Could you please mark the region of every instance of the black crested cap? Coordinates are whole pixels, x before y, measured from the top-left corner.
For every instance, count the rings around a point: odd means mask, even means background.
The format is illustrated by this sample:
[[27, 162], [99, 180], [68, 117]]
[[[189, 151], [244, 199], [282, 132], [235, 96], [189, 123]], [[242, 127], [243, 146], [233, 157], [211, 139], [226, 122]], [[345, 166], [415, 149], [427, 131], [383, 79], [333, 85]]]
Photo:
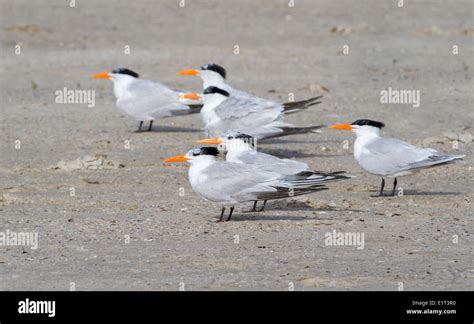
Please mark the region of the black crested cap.
[[126, 68], [117, 68], [113, 70], [112, 73], [117, 74], [124, 74], [129, 75], [136, 78], [139, 78], [139, 74], [133, 71]]
[[376, 121], [374, 121], [366, 119], [359, 119], [352, 123], [352, 125], [365, 126], [372, 126], [380, 129], [384, 127], [385, 125], [384, 123]]
[[226, 77], [226, 71], [223, 67], [213, 63], [209, 63], [200, 67], [201, 70], [210, 70], [215, 72], [219, 74], [225, 79]]
[[193, 150], [193, 156], [208, 155], [216, 156], [219, 154], [219, 150], [215, 147], [201, 147]]
[[229, 139], [240, 139], [247, 140], [251, 140], [254, 138], [250, 135], [245, 134], [238, 132], [236, 133], [230, 134], [226, 137]]
[[227, 91], [224, 90], [214, 86], [211, 86], [207, 88], [203, 91], [203, 94], [211, 94], [218, 93], [223, 95], [227, 97], [231, 96], [230, 95]]
[[248, 144], [252, 147], [255, 147], [256, 143], [256, 140], [250, 135], [245, 134], [238, 132], [236, 133], [231, 133], [226, 136], [227, 139], [230, 140], [235, 139], [239, 139]]

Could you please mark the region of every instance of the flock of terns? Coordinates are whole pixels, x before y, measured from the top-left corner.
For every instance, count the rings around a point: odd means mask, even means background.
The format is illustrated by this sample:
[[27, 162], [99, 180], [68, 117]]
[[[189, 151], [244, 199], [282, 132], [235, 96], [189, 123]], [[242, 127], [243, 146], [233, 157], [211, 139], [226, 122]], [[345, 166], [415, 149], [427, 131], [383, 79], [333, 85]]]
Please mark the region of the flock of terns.
[[[221, 66], [210, 63], [196, 69], [179, 71], [180, 75], [200, 76], [203, 81], [203, 94], [174, 90], [158, 82], [140, 79], [137, 73], [125, 68], [118, 68], [109, 73], [95, 74], [95, 79], [109, 79], [113, 81], [113, 90], [117, 99], [116, 106], [121, 113], [139, 122], [139, 132], [145, 122], [149, 122], [148, 131], [152, 130], [153, 121], [160, 118], [200, 113], [208, 138], [198, 141], [202, 144], [211, 145], [193, 149], [185, 154], [168, 158], [163, 162], [186, 162], [190, 164], [189, 181], [194, 191], [206, 200], [220, 204], [222, 208], [219, 221], [223, 221], [226, 208], [230, 208], [226, 221], [231, 219], [235, 204], [253, 202], [253, 211], [264, 211], [267, 201], [309, 194], [327, 189], [326, 183], [350, 179], [344, 171], [326, 172], [312, 170], [308, 164], [290, 159], [284, 159], [257, 151], [257, 140], [290, 135], [320, 132], [324, 125], [298, 127], [285, 121], [285, 116], [321, 103], [321, 96], [301, 101], [282, 104], [253, 95], [234, 88], [226, 83], [226, 70]], [[397, 139], [383, 138], [380, 133], [384, 123], [366, 119], [360, 119], [350, 124], [337, 124], [328, 127], [333, 129], [353, 131], [357, 136], [354, 146], [354, 156], [360, 167], [369, 173], [382, 177], [379, 197], [384, 196], [385, 177], [394, 178], [391, 195], [396, 195], [397, 177], [408, 175], [420, 170], [446, 164], [461, 159], [465, 155], [448, 155], [429, 148], [419, 148]], [[258, 201], [263, 202], [257, 210]]]

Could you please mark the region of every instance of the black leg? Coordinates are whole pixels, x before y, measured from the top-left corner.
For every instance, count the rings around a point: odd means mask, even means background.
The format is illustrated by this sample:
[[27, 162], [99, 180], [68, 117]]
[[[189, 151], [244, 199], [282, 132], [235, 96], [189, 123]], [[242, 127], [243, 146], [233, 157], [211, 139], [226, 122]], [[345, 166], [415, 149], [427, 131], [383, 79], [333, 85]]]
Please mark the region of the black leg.
[[225, 211], [225, 207], [222, 207], [222, 209], [219, 221], [220, 222], [224, 221], [223, 220], [224, 213]]
[[153, 120], [151, 120], [149, 126], [148, 131], [151, 131], [152, 129]]
[[258, 211], [260, 212], [264, 211], [267, 201], [268, 200], [264, 200], [263, 204], [260, 210]]
[[382, 178], [381, 187], [379, 195], [381, 198], [384, 194], [384, 190], [385, 182], [384, 178]]
[[256, 210], [257, 202], [259, 201], [255, 200], [254, 202], [253, 209], [250, 211], [258, 211]]
[[395, 177], [393, 184], [392, 196], [395, 196], [395, 194], [397, 183], [397, 178]]
[[234, 209], [234, 206], [230, 208], [230, 212], [228, 217], [226, 221], [230, 221], [231, 219], [232, 214]]
[[140, 132], [143, 124], [143, 121], [140, 121], [138, 132], [139, 130]]

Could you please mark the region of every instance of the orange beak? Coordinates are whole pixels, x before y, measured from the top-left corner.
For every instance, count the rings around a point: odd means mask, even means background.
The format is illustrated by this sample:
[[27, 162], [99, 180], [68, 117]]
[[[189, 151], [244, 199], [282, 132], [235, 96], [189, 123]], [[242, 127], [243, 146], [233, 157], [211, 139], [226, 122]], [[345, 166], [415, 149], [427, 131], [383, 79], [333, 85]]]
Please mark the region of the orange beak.
[[181, 94], [178, 96], [182, 99], [199, 100], [202, 98], [200, 95], [194, 92], [193, 93]]
[[109, 73], [105, 72], [103, 73], [99, 73], [94, 75], [94, 79], [110, 79], [111, 77]]
[[203, 144], [213, 144], [217, 145], [222, 143], [222, 139], [220, 138], [206, 138], [208, 139], [199, 140], [198, 143]]
[[190, 160], [190, 159], [183, 155], [178, 155], [180, 156], [176, 156], [168, 158], [165, 160], [163, 161], [167, 163], [172, 162], [185, 162]]
[[334, 124], [336, 125], [331, 125], [330, 128], [331, 128], [339, 130], [353, 130], [353, 129], [352, 125], [348, 124]]
[[196, 76], [200, 74], [200, 71], [195, 69], [192, 69], [188, 70], [183, 70], [176, 73], [180, 75], [185, 75]]

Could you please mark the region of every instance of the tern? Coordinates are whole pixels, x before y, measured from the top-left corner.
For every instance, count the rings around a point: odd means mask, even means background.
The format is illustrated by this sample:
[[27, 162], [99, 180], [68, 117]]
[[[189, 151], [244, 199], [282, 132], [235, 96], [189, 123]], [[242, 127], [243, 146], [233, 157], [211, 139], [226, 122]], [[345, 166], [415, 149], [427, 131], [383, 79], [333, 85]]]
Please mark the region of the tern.
[[[345, 171], [329, 172], [315, 171], [310, 168], [308, 164], [290, 159], [282, 159], [272, 155], [256, 151], [256, 140], [250, 135], [239, 133], [231, 133], [221, 137], [211, 138], [200, 140], [197, 143], [219, 145], [219, 150], [226, 151], [226, 161], [230, 162], [248, 164], [254, 165], [260, 170], [271, 172], [276, 172], [283, 175], [296, 175], [320, 181], [318, 183], [323, 184], [344, 179], [349, 179], [350, 177], [342, 175]], [[254, 203], [252, 211], [257, 211], [257, 199]], [[265, 200], [259, 211], [263, 211], [267, 201]]]
[[[203, 81], [203, 90], [218, 89], [223, 90], [223, 93], [228, 93], [231, 98], [229, 105], [234, 105], [235, 110], [225, 109], [225, 118], [246, 118], [244, 117], [254, 118], [259, 111], [264, 112], [264, 119], [269, 123], [274, 123], [271, 125], [264, 124], [268, 129], [260, 131], [264, 134], [253, 133], [249, 131], [252, 129], [236, 129], [239, 131], [256, 136], [260, 139], [265, 138], [312, 132], [323, 126], [305, 127], [299, 128], [287, 123], [283, 123], [284, 117], [289, 114], [303, 110], [320, 103], [321, 96], [314, 97], [306, 100], [281, 104], [273, 101], [258, 97], [243, 91], [234, 88], [225, 82], [226, 75], [226, 71], [223, 67], [213, 63], [202, 65], [199, 69], [183, 70], [177, 73], [181, 75], [197, 75], [201, 77]], [[209, 136], [218, 136], [223, 133], [217, 133]], [[196, 96], [196, 94], [188, 94], [191, 96]]]
[[[234, 96], [225, 90], [214, 86], [210, 86], [203, 91], [203, 100], [204, 104], [201, 110], [201, 116], [205, 125], [204, 129], [209, 137], [215, 137], [230, 132], [241, 132], [252, 136], [258, 139], [262, 139], [297, 134], [302, 134], [317, 131], [326, 126], [322, 125], [306, 127], [297, 127], [284, 121], [284, 109], [281, 105], [269, 101], [263, 102], [256, 101], [251, 98], [246, 98], [239, 96]], [[190, 93], [180, 96], [186, 99], [201, 98], [197, 93]]]
[[148, 80], [140, 79], [138, 74], [131, 70], [124, 68], [117, 68], [111, 72], [99, 73], [94, 76], [95, 79], [109, 79], [113, 81], [113, 89], [116, 99], [117, 97], [116, 106], [120, 112], [140, 122], [138, 127], [140, 131], [144, 121], [150, 121], [148, 130], [151, 131], [154, 119], [190, 114], [199, 112], [202, 105], [198, 97], [188, 96], [189, 100], [182, 97], [185, 92], [171, 89], [161, 83]]
[[282, 104], [277, 103], [263, 98], [257, 97], [244, 91], [238, 90], [229, 85], [225, 81], [226, 75], [226, 71], [223, 67], [213, 63], [202, 65], [199, 69], [183, 70], [178, 72], [178, 74], [183, 75], [200, 76], [203, 81], [203, 90], [204, 90], [212, 86], [225, 90], [233, 96], [242, 98], [243, 99], [262, 106], [262, 107], [273, 106], [279, 106], [280, 110], [280, 113], [289, 114], [308, 108], [311, 106], [321, 103], [322, 96], [314, 97], [306, 100], [294, 102], [289, 102]]
[[219, 150], [215, 147], [203, 147], [188, 151], [186, 154], [168, 158], [163, 162], [189, 162], [190, 166], [188, 176], [192, 189], [203, 199], [223, 205], [219, 221], [223, 221], [226, 207], [230, 209], [227, 221], [231, 219], [235, 205], [244, 202], [259, 200], [272, 200], [304, 195], [327, 189], [324, 185], [319, 184], [319, 181], [296, 175], [286, 176], [279, 173], [261, 170], [251, 165], [239, 163], [217, 161], [215, 157], [219, 155]]
[[385, 125], [381, 122], [364, 119], [360, 119], [350, 124], [336, 124], [329, 127], [339, 130], [350, 130], [356, 133], [357, 137], [354, 146], [354, 156], [360, 167], [371, 174], [382, 177], [381, 187], [378, 197], [384, 196], [385, 177], [394, 178], [392, 191], [391, 195], [394, 196], [397, 184], [397, 177], [405, 176], [424, 169], [446, 164], [461, 159], [466, 155], [448, 155], [440, 153], [434, 149], [428, 148], [420, 148], [397, 139], [385, 138], [381, 136], [381, 130]]

